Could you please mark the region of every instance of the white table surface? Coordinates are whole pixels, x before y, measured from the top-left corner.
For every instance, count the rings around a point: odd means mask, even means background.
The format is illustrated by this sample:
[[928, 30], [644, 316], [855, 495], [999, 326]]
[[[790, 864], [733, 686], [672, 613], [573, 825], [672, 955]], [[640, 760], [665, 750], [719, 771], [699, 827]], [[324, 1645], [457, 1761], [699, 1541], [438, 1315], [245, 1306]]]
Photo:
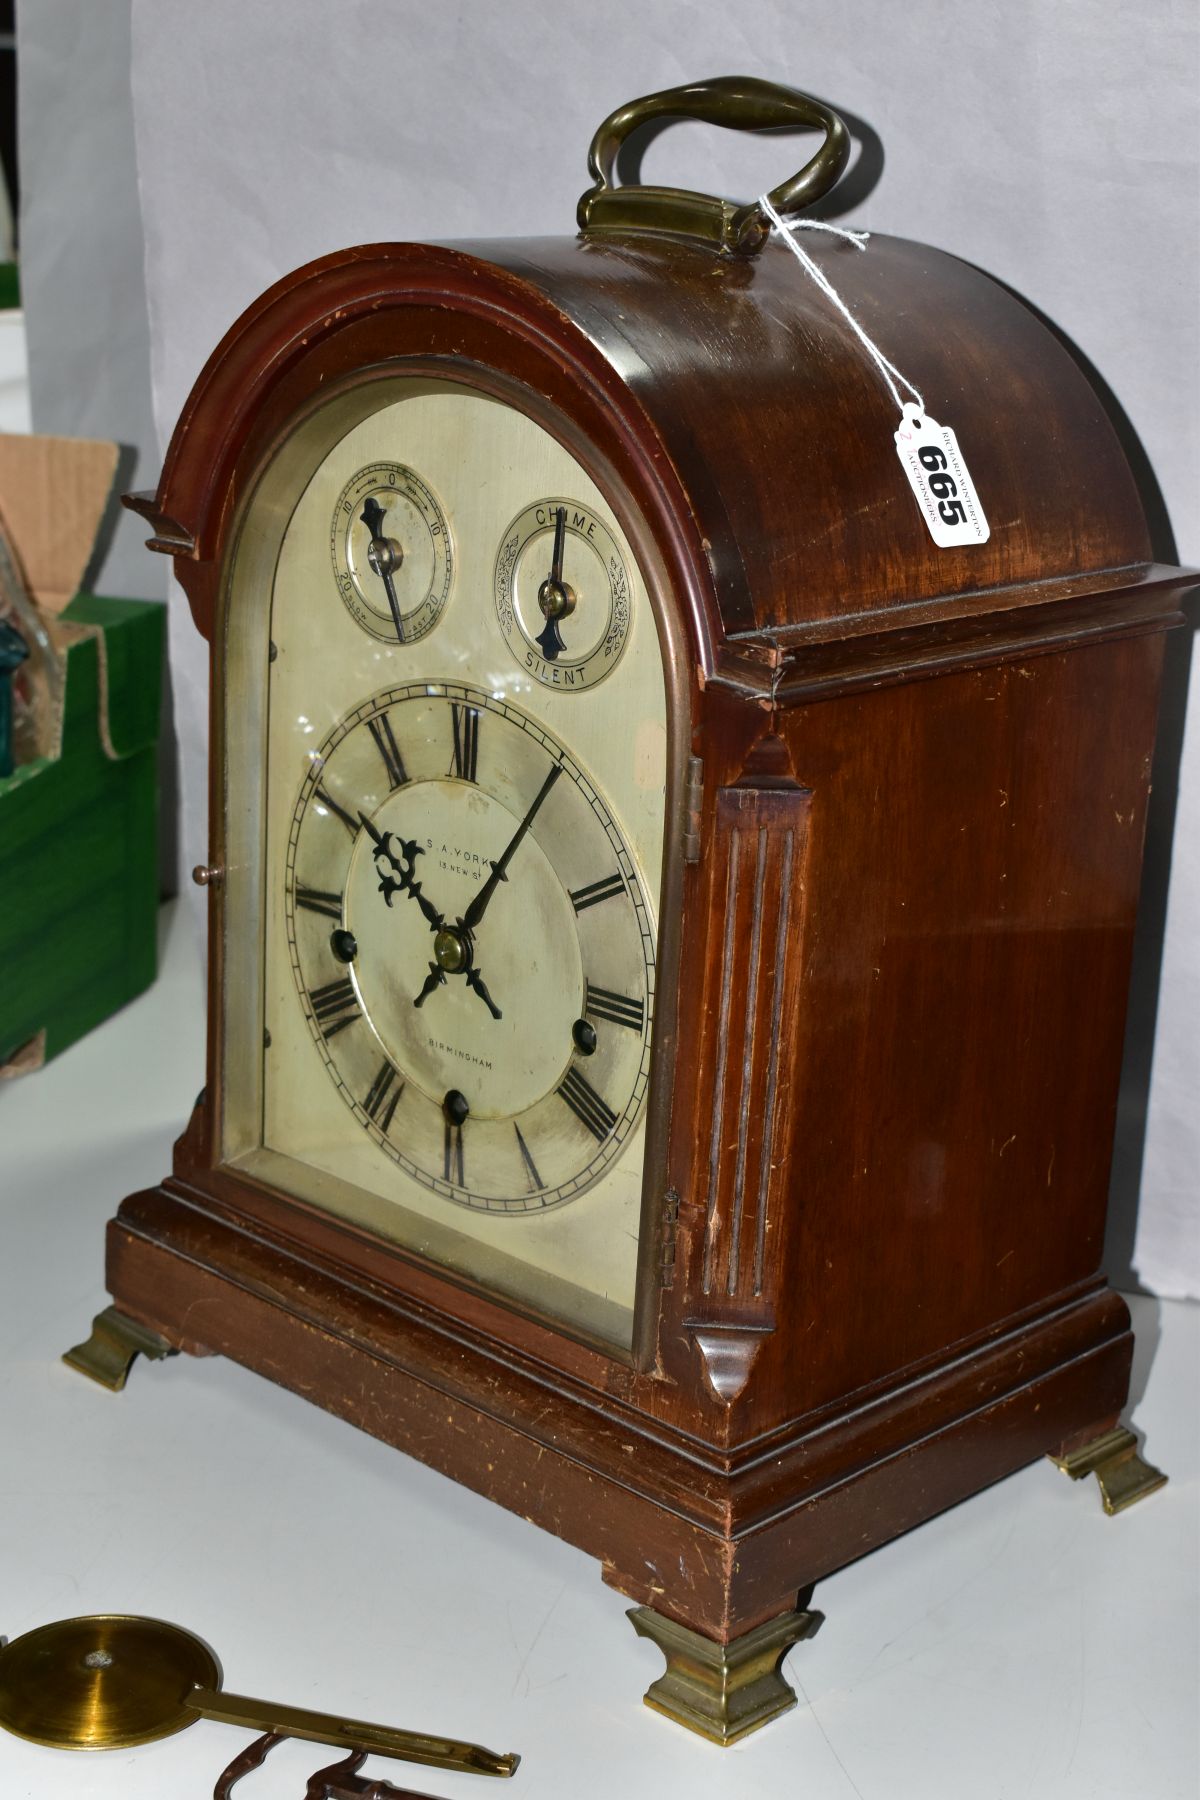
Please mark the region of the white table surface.
[[[34, 1077], [0, 1086], [0, 1633], [13, 1637], [43, 1622], [90, 1611], [146, 1612], [193, 1627], [218, 1651], [229, 1689], [478, 1740], [524, 1756], [512, 1787], [375, 1760], [366, 1772], [452, 1799], [506, 1792], [516, 1800], [669, 1800], [794, 1795], [805, 1800], [1195, 1800], [1200, 1789], [1198, 1580], [1200, 1307], [1134, 1299], [1138, 1346], [1131, 1417], [1172, 1482], [1119, 1519], [1104, 1517], [1094, 1481], [1072, 1485], [1047, 1462], [1029, 1468], [820, 1584], [815, 1600], [827, 1622], [786, 1664], [801, 1703], [787, 1718], [722, 1753], [642, 1707], [639, 1696], [663, 1665], [657, 1650], [636, 1639], [593, 1560], [224, 1359], [139, 1361], [123, 1396], [111, 1396], [58, 1361], [103, 1305], [103, 1224], [125, 1193], [158, 1180], [203, 1076], [199, 955], [189, 918], [166, 911], [163, 974], [148, 994]], [[0, 1797], [29, 1800], [206, 1800], [219, 1771], [248, 1740], [245, 1733], [203, 1722], [179, 1736], [135, 1751], [65, 1755], [0, 1735]], [[289, 1743], [236, 1791], [250, 1800], [301, 1800], [308, 1774], [333, 1755]]]

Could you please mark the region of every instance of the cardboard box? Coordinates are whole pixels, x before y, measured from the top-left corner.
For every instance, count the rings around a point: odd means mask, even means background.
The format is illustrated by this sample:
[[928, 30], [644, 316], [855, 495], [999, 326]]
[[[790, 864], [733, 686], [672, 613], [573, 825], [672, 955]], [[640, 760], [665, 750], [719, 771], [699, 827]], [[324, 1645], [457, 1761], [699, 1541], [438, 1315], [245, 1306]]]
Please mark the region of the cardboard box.
[[30, 1071], [63, 1049], [149, 985], [156, 972], [157, 853], [157, 745], [165, 635], [165, 608], [159, 604], [95, 597], [77, 591], [109, 499], [118, 454], [115, 445], [0, 435], [0, 523], [48, 631], [59, 681], [39, 720], [39, 753], [0, 781], [0, 1077]]

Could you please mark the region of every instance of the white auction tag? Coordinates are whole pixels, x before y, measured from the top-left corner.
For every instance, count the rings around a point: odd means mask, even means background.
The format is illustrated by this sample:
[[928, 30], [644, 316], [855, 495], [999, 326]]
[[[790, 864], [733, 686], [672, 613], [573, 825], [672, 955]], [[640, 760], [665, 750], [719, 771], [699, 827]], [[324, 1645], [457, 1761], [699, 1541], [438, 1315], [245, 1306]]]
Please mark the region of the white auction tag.
[[938, 423], [913, 402], [903, 404], [901, 424], [895, 434], [897, 452], [935, 544], [941, 547], [984, 543], [991, 531], [952, 429]]

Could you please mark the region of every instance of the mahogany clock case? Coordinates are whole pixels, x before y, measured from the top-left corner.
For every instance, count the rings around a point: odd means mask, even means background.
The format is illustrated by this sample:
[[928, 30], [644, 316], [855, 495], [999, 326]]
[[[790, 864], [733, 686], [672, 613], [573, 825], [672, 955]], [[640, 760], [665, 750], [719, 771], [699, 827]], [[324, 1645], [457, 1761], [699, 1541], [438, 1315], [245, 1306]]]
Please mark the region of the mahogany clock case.
[[[816, 1579], [1034, 1458], [1087, 1441], [1115, 1423], [1126, 1398], [1132, 1342], [1125, 1306], [1098, 1274], [1163, 643], [1188, 577], [1154, 564], [1132, 475], [1092, 388], [1028, 308], [967, 265], [913, 243], [873, 236], [867, 253], [813, 246], [855, 314], [957, 432], [992, 527], [986, 545], [939, 551], [898, 475], [891, 404], [852, 337], [777, 243], [751, 260], [633, 235], [442, 248], [379, 244], [324, 258], [277, 283], [232, 329], [196, 382], [147, 513], [212, 650], [208, 1080], [166, 1180], [126, 1200], [109, 1228], [107, 1282], [119, 1310], [183, 1351], [230, 1355], [590, 1551], [619, 1591], [722, 1643], [785, 1612]], [[588, 1340], [243, 1175], [224, 1160], [230, 893], [224, 671], [233, 634], [225, 572], [248, 497], [299, 421], [337, 396], [399, 374], [451, 378], [503, 398], [558, 436], [600, 487], [647, 576], [667, 670], [670, 751], [656, 1030], [633, 1352]]]

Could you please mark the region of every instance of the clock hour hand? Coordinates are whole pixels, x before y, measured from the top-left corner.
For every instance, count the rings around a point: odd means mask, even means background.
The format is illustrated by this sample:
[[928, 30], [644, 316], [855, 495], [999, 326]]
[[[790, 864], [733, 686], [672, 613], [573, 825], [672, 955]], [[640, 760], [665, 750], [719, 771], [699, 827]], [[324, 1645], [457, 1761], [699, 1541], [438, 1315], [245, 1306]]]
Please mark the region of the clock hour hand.
[[530, 827], [537, 813], [554, 784], [562, 772], [562, 765], [555, 762], [539, 791], [498, 862], [492, 862], [492, 873], [459, 922], [464, 930], [473, 931], [479, 924], [499, 884], [506, 879], [506, 870], [512, 858]]
[[[357, 816], [376, 846], [373, 853], [380, 880], [380, 890], [390, 908], [393, 895], [398, 892], [406, 893], [415, 900], [433, 931], [442, 930], [444, 923], [443, 916], [423, 894], [420, 883], [415, 880], [416, 857], [422, 853], [422, 847], [413, 840], [399, 840], [399, 855], [392, 849], [392, 832], [381, 833], [361, 810]], [[387, 874], [382, 866], [386, 860], [395, 874]]]
[[538, 594], [539, 605], [547, 621], [536, 641], [540, 646], [547, 661], [554, 661], [566, 647], [559, 628], [559, 620], [573, 612], [576, 602], [576, 596], [573, 589], [563, 581], [563, 563], [566, 527], [566, 508], [561, 506], [556, 510], [551, 573], [541, 585]]
[[398, 642], [404, 643], [403, 621], [392, 575], [393, 569], [399, 566], [403, 553], [395, 541], [382, 535], [385, 512], [373, 494], [364, 503], [361, 520], [372, 536], [368, 551], [368, 560], [372, 568], [382, 581], [394, 622]]

